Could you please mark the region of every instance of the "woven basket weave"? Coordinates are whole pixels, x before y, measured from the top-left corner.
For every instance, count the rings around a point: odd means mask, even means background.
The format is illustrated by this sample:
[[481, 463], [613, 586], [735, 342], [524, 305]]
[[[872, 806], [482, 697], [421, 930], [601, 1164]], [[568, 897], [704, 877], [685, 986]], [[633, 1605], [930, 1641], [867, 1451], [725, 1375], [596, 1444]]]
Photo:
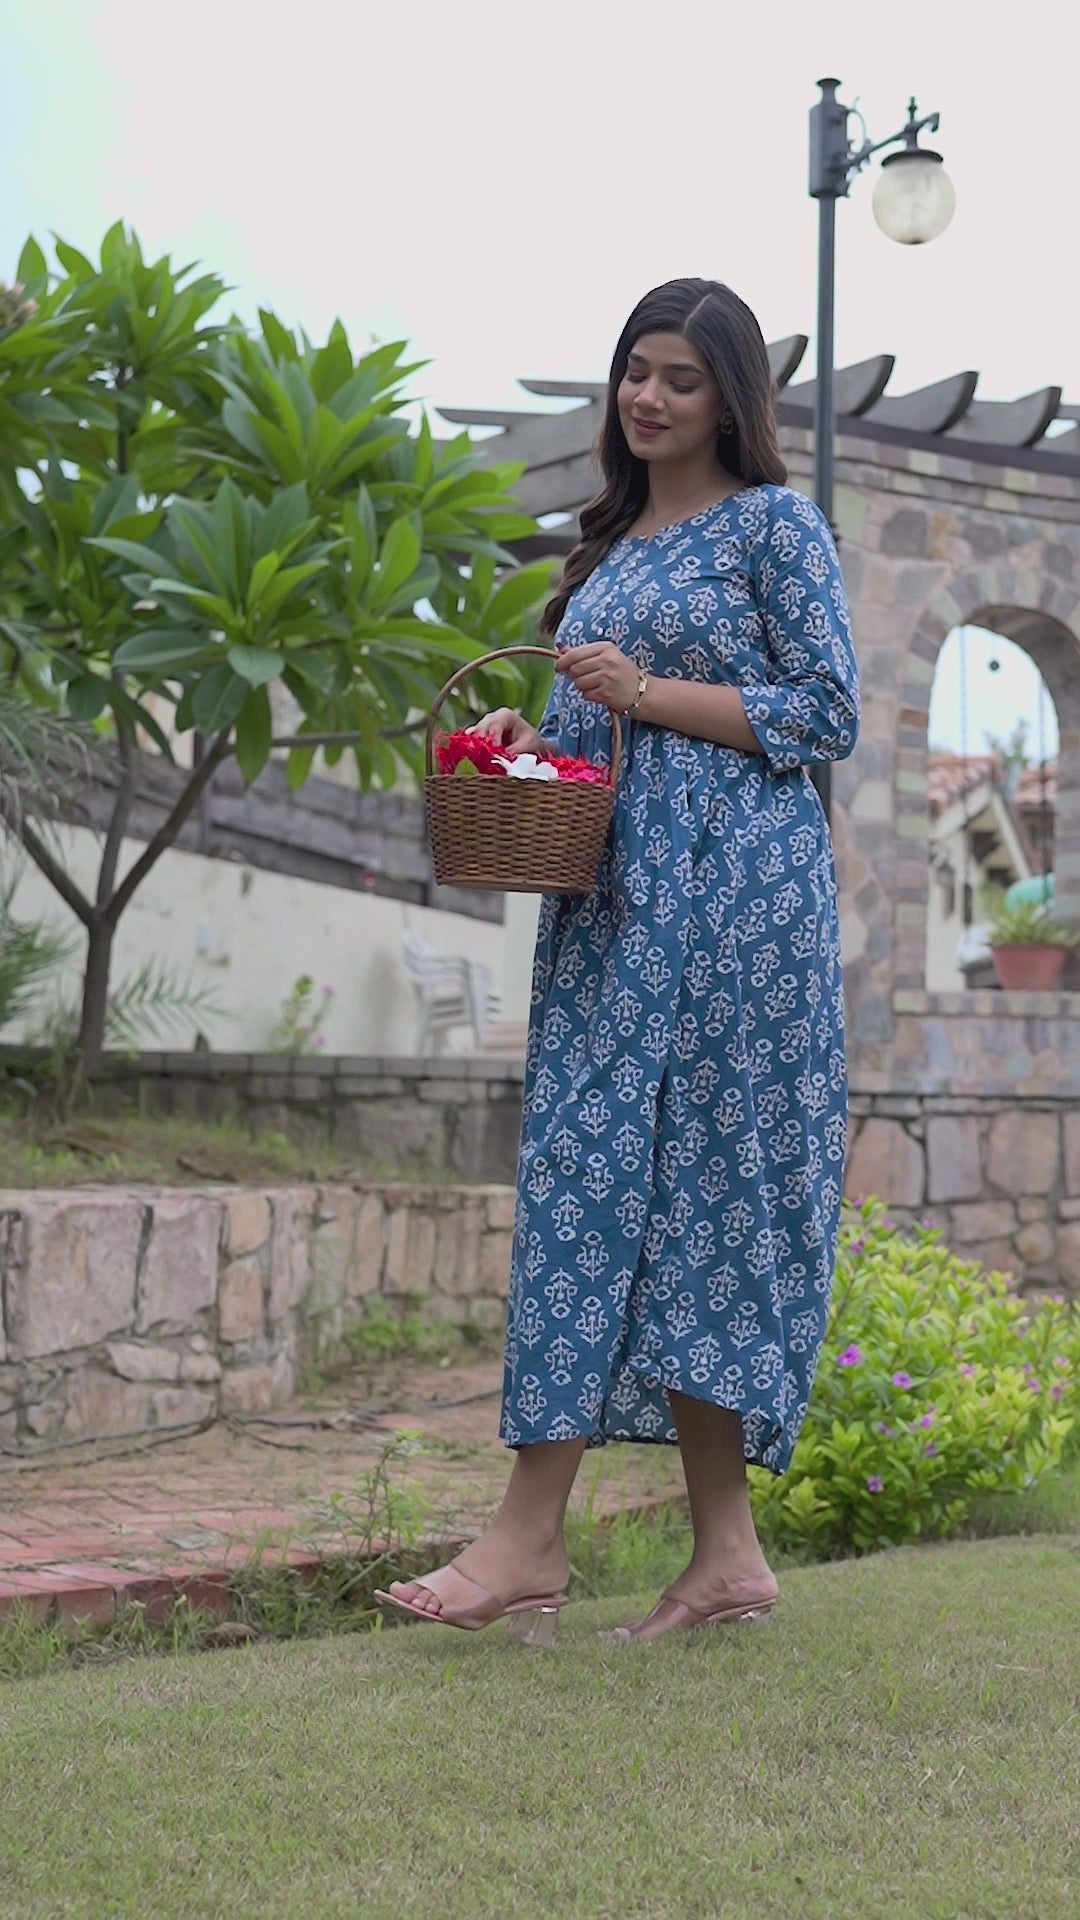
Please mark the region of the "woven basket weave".
[[551, 649], [532, 646], [515, 646], [497, 650], [467, 664], [449, 679], [434, 702], [427, 729], [425, 795], [435, 878], [438, 884], [516, 892], [587, 893], [594, 888], [612, 811], [622, 752], [622, 735], [618, 715], [613, 713], [613, 751], [610, 785], [565, 780], [540, 782], [484, 775], [464, 779], [434, 772], [434, 735], [439, 714], [447, 698], [471, 672], [495, 660], [517, 654], [536, 654], [551, 660]]

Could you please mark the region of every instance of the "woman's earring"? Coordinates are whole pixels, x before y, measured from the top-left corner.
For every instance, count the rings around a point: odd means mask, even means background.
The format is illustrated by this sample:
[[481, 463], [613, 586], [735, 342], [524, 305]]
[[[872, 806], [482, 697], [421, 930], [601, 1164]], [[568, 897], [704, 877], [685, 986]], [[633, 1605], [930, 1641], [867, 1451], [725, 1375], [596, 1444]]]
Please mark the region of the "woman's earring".
[[729, 407], [724, 413], [719, 424], [719, 429], [721, 433], [728, 434], [733, 431], [735, 424], [734, 416], [732, 411]]

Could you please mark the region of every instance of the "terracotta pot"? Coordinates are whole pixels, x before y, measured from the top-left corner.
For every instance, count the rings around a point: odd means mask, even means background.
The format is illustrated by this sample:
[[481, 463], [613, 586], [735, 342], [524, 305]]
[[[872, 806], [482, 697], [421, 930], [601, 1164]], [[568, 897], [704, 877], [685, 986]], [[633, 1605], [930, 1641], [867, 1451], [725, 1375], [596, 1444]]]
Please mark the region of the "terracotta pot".
[[1000, 985], [1004, 990], [1051, 991], [1057, 989], [1068, 955], [1068, 949], [1064, 947], [1035, 944], [995, 946], [992, 950], [993, 965]]

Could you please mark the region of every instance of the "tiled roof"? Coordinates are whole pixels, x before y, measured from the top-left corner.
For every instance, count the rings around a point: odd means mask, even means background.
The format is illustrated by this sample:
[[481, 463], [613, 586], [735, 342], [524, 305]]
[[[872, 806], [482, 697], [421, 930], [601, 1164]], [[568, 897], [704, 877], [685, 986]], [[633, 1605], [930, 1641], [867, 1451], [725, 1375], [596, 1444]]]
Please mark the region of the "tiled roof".
[[[989, 780], [1001, 785], [1002, 767], [999, 756], [992, 754], [962, 756], [955, 754], [931, 751], [928, 756], [928, 803], [931, 816], [935, 817]], [[1023, 814], [1040, 810], [1042, 803], [1042, 782], [1039, 766], [1026, 768], [1021, 774], [1012, 798], [1012, 805]], [[1046, 801], [1052, 811], [1056, 797], [1056, 765], [1048, 762], [1045, 772]]]
[[931, 751], [928, 756], [928, 804], [931, 815], [936, 816], [989, 779], [1000, 779], [1001, 761], [993, 754], [966, 756]]
[[[1026, 768], [1019, 778], [1013, 802], [1022, 811], [1040, 808], [1042, 803], [1042, 785], [1039, 767]], [[1056, 798], [1057, 771], [1056, 763], [1048, 763], [1045, 770], [1045, 787], [1047, 804], [1053, 810]]]

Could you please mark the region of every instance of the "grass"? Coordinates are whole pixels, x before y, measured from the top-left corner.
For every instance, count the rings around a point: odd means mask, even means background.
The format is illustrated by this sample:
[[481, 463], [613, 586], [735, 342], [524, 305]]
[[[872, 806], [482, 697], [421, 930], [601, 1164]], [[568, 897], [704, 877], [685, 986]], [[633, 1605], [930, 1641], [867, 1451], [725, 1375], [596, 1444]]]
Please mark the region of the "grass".
[[375, 1179], [443, 1184], [454, 1179], [452, 1174], [348, 1158], [326, 1144], [300, 1144], [276, 1132], [253, 1135], [244, 1125], [127, 1113], [106, 1118], [83, 1112], [64, 1121], [0, 1110], [0, 1163], [6, 1188], [67, 1188], [88, 1183], [196, 1186], [209, 1182], [242, 1183]]
[[400, 1295], [392, 1311], [380, 1295], [370, 1296], [357, 1316], [336, 1333], [323, 1333], [314, 1317], [309, 1322], [309, 1352], [296, 1384], [299, 1395], [315, 1401], [327, 1386], [348, 1378], [360, 1385], [377, 1380], [384, 1391], [400, 1383], [413, 1367], [432, 1365], [446, 1366], [502, 1353], [502, 1332], [469, 1325], [459, 1327], [444, 1319], [425, 1316], [421, 1298]]
[[[466, 1464], [485, 1450], [474, 1443], [401, 1431], [388, 1441], [375, 1465], [357, 1477], [353, 1484], [313, 1503], [320, 1564], [297, 1567], [281, 1564], [267, 1539], [251, 1541], [246, 1561], [231, 1572], [218, 1613], [199, 1613], [182, 1598], [164, 1620], [135, 1603], [109, 1622], [44, 1619], [23, 1610], [0, 1618], [0, 1682], [41, 1676], [57, 1668], [108, 1664], [143, 1656], [172, 1656], [245, 1641], [280, 1641], [368, 1631], [381, 1626], [373, 1589], [442, 1561], [474, 1531], [444, 1500], [433, 1500], [410, 1468], [420, 1454]], [[665, 1589], [686, 1564], [691, 1540], [685, 1498], [671, 1490], [638, 1504], [628, 1487], [621, 1507], [610, 1507], [611, 1483], [598, 1459], [585, 1474], [584, 1500], [571, 1502], [566, 1529], [572, 1598], [593, 1599]], [[1076, 1458], [1025, 1496], [1007, 1495], [976, 1510], [966, 1534], [969, 1539], [1064, 1534], [1080, 1537], [1080, 1458]], [[782, 1573], [807, 1562], [764, 1538], [771, 1563]], [[299, 1531], [289, 1544], [312, 1554], [313, 1536]]]
[[0, 1731], [0, 1911], [10, 1920], [155, 1914], [173, 1920], [213, 1913], [377, 1920], [446, 1914], [628, 1920], [792, 1920], [1072, 1920], [1077, 1872], [1077, 1553], [1066, 1542], [971, 1542], [787, 1572], [776, 1624], [628, 1647], [596, 1640], [593, 1629], [625, 1615], [628, 1604], [580, 1602], [565, 1622], [558, 1652], [534, 1656], [508, 1645], [503, 1627], [475, 1637], [420, 1628], [54, 1675], [7, 1689]]

